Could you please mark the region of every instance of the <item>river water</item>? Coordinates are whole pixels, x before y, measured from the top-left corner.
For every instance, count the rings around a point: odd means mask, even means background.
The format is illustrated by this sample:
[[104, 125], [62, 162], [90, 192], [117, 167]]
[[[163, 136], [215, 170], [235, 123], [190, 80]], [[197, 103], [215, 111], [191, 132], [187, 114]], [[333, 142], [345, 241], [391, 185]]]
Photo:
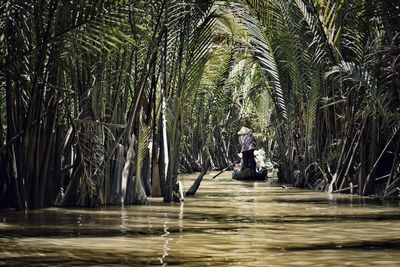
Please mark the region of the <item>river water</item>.
[[[186, 198], [185, 203], [165, 204], [159, 199], [151, 199], [148, 206], [116, 206], [97, 209], [62, 209], [54, 208], [22, 212], [0, 211], [0, 265], [60, 266], [189, 266], [320, 266], [400, 266], [400, 203], [383, 203], [348, 195], [328, 195], [324, 193], [278, 187], [269, 181], [253, 183], [235, 181], [230, 178], [230, 173], [226, 172], [212, 181], [212, 174], [205, 176], [195, 198]], [[182, 175], [181, 179], [186, 189], [192, 184], [196, 175]]]

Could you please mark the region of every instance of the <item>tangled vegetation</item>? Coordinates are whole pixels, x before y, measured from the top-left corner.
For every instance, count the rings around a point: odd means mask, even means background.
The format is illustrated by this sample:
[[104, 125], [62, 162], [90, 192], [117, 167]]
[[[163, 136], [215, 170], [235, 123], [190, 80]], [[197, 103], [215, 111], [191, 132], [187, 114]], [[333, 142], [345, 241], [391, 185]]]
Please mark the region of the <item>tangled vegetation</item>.
[[281, 180], [301, 187], [322, 188], [330, 192], [350, 192], [362, 195], [380, 194], [385, 197], [398, 196], [400, 183], [400, 27], [400, 7], [392, 0], [254, 0], [219, 1], [181, 0], [131, 0], [57, 1], [21, 1], [7, 0], [0, 3], [0, 102], [0, 207], [17, 209], [38, 208], [55, 205], [92, 207], [105, 204], [145, 204], [147, 196], [162, 196], [166, 202], [171, 202], [178, 172], [198, 171], [208, 159], [213, 169], [222, 169], [236, 160], [238, 149], [236, 133], [243, 123], [255, 130], [259, 143], [279, 165]]

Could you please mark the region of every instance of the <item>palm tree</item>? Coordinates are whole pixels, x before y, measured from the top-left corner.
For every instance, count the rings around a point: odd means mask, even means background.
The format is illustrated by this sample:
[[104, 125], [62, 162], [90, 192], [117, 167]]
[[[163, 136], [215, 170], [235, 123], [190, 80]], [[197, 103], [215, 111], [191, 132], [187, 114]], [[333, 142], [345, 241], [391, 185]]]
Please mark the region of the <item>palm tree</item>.
[[[150, 177], [148, 162], [153, 162], [148, 151], [148, 143], [153, 139], [153, 151], [157, 151], [160, 147], [169, 149], [162, 166], [169, 161], [167, 172], [160, 180], [166, 201], [171, 201], [172, 189], [177, 171], [180, 135], [181, 107], [190, 91], [195, 89], [209, 51], [212, 38], [211, 29], [213, 22], [212, 1], [184, 3], [180, 1], [110, 1], [73, 3], [54, 1], [37, 2], [21, 1], [17, 4], [7, 1], [1, 5], [2, 12], [1, 25], [5, 30], [1, 40], [1, 52], [4, 56], [1, 65], [2, 95], [7, 100], [1, 105], [2, 124], [7, 130], [7, 138], [1, 135], [3, 157], [0, 163], [8, 170], [1, 175], [2, 193], [2, 206], [20, 208], [38, 208], [51, 205], [70, 205], [95, 206], [105, 203], [144, 203], [149, 192], [148, 184]], [[162, 117], [168, 118], [163, 127], [158, 123]], [[29, 21], [34, 21], [32, 29], [28, 28]], [[160, 136], [159, 131], [166, 133]]]
[[[374, 10], [369, 2], [358, 1], [344, 4], [340, 1], [278, 1], [246, 1], [246, 5], [239, 3], [232, 4], [232, 11], [236, 14], [238, 23], [244, 26], [251, 36], [250, 46], [255, 59], [263, 69], [277, 110], [281, 115], [278, 119], [279, 144], [281, 159], [287, 181], [292, 180], [294, 170], [299, 170], [294, 182], [301, 186], [312, 186], [321, 181], [329, 184], [329, 192], [357, 189], [358, 194], [372, 194], [375, 179], [388, 179], [387, 186], [397, 174], [398, 158], [393, 152], [397, 150], [395, 141], [398, 137], [398, 114], [389, 111], [398, 106], [393, 84], [396, 78], [376, 64], [382, 64], [377, 57], [386, 53], [378, 52], [390, 41], [387, 50], [392, 50], [399, 40], [393, 33], [394, 28], [391, 19], [399, 14], [389, 11], [390, 1], [379, 1], [378, 9]], [[390, 20], [381, 19], [383, 14], [390, 14]], [[396, 65], [392, 57], [389, 61]]]
[[148, 195], [163, 196], [165, 201], [171, 202], [178, 172], [199, 170], [208, 157], [213, 168], [220, 169], [236, 159], [236, 133], [241, 123], [249, 123], [257, 132], [270, 135], [269, 144], [276, 144], [274, 155], [280, 163], [284, 181], [293, 182], [302, 187], [326, 187], [329, 192], [351, 191], [364, 195], [373, 193], [381, 186], [386, 196], [395, 195], [400, 182], [399, 169], [399, 61], [398, 8], [391, 0], [367, 1], [272, 0], [200, 1], [165, 0], [159, 1], [82, 1], [78, 3], [53, 0], [43, 1], [8, 1], [1, 2], [0, 33], [0, 206], [19, 209], [61, 205], [97, 206], [103, 204], [145, 204]]

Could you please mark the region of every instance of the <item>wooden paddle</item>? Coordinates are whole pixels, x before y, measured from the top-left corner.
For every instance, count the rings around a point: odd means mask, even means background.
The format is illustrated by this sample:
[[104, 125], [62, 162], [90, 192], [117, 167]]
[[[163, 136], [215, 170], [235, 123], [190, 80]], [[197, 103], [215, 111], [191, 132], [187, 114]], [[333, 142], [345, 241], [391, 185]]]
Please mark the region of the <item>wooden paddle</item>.
[[214, 179], [224, 172], [224, 171], [228, 170], [232, 167], [234, 166], [242, 160], [240, 159], [236, 161], [237, 162], [232, 163], [218, 173], [214, 176], [211, 178]]

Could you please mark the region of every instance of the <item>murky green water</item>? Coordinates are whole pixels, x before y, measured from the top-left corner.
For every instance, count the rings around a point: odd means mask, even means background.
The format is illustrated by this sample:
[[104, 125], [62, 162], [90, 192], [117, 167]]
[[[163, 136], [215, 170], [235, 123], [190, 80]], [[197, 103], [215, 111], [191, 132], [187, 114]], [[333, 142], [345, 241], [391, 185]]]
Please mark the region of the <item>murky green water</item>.
[[[271, 186], [269, 182], [248, 183], [232, 181], [228, 172], [214, 180], [210, 179], [211, 175], [206, 176], [195, 197], [181, 204], [164, 204], [158, 199], [152, 199], [150, 206], [110, 207], [94, 210], [70, 209], [50, 209], [30, 211], [21, 213], [0, 211], [0, 265], [63, 266], [93, 265], [130, 266], [307, 266], [400, 266], [400, 209], [398, 203], [390, 204], [377, 203], [367, 199], [342, 195], [329, 196], [325, 194]], [[181, 177], [186, 188], [190, 187], [195, 175]]]

